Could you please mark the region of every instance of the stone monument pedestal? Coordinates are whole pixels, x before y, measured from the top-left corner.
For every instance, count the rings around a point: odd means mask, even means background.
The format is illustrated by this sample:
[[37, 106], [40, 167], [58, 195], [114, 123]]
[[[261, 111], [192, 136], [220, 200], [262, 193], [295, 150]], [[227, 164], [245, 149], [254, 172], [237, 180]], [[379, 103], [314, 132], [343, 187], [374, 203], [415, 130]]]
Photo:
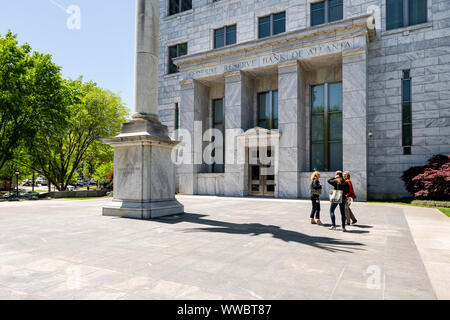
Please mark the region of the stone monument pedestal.
[[114, 148], [114, 200], [103, 208], [103, 215], [140, 219], [148, 219], [177, 214], [184, 212], [184, 207], [175, 199], [175, 166], [171, 158], [172, 149], [180, 142], [171, 140], [168, 134], [168, 128], [161, 124], [158, 115], [158, 39], [159, 17], [158, 0], [136, 0], [136, 54], [135, 77], [135, 97], [136, 111], [132, 120], [124, 124], [120, 134], [113, 138], [102, 139], [103, 142]]
[[127, 218], [148, 219], [177, 214], [184, 212], [184, 206], [175, 199], [175, 167], [171, 158], [172, 149], [180, 142], [171, 140], [168, 136], [167, 126], [162, 125], [156, 117], [144, 116], [137, 114], [131, 121], [124, 124], [120, 135], [113, 138], [102, 139], [102, 142], [114, 147], [114, 199], [103, 208], [103, 216], [117, 216]]

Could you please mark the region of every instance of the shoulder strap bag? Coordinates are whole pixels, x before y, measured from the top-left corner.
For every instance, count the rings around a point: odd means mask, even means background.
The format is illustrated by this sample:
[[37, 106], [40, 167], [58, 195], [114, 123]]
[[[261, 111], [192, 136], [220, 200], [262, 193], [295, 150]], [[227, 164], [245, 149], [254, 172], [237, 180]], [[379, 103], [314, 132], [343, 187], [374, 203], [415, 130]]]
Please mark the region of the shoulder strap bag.
[[342, 203], [343, 195], [343, 191], [341, 190], [330, 190], [329, 197], [330, 197], [330, 201], [331, 203], [340, 204]]

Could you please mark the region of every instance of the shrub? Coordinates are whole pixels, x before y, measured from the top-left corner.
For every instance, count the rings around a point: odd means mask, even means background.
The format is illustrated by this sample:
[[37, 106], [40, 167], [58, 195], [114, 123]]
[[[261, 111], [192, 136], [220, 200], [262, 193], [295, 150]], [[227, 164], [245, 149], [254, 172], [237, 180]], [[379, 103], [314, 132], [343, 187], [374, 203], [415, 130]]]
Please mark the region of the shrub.
[[420, 199], [439, 200], [450, 200], [450, 155], [436, 155], [428, 160], [428, 165], [413, 167], [405, 171], [402, 177], [402, 179], [408, 192]]
[[113, 190], [114, 178], [114, 172], [110, 172], [107, 176], [107, 180], [104, 185], [104, 188], [109, 190]]

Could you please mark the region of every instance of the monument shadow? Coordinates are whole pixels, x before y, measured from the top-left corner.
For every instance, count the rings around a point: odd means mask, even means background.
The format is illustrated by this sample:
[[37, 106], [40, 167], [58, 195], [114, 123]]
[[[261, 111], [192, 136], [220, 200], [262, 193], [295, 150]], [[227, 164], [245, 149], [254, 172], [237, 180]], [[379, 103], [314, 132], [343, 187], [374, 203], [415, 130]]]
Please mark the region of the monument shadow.
[[[152, 220], [160, 223], [175, 224], [186, 222], [203, 225], [208, 227], [193, 228], [185, 229], [185, 232], [212, 232], [230, 234], [236, 234], [256, 236], [266, 234], [272, 235], [273, 238], [288, 242], [294, 242], [310, 246], [332, 252], [338, 251], [352, 253], [352, 250], [363, 250], [364, 244], [352, 241], [347, 241], [330, 237], [316, 236], [312, 236], [296, 231], [282, 229], [281, 227], [273, 225], [267, 225], [259, 223], [236, 223], [207, 219], [208, 215], [192, 213], [185, 213], [178, 216], [163, 217]], [[368, 233], [368, 231], [358, 230], [352, 230], [351, 233]]]

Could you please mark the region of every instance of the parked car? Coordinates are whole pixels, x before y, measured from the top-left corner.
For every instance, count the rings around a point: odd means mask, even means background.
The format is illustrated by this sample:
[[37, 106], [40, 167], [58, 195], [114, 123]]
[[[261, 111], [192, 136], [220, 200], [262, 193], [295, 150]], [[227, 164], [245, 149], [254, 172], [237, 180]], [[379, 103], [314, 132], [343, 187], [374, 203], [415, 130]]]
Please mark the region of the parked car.
[[27, 191], [23, 189], [19, 189], [18, 192], [15, 190], [11, 192], [7, 193], [2, 197], [6, 198], [17, 197], [17, 194], [19, 198], [24, 197], [27, 193]]
[[38, 177], [35, 182], [36, 185], [41, 185], [45, 186], [49, 183], [46, 180], [41, 177]]
[[11, 197], [15, 196], [15, 193], [7, 193], [3, 195], [3, 198], [7, 199]]
[[88, 185], [88, 183], [84, 181], [80, 180], [81, 181], [77, 181], [75, 185], [78, 187], [84, 187]]
[[14, 200], [19, 200], [22, 196], [23, 198], [24, 193], [20, 192], [19, 191], [19, 195], [17, 198], [17, 191], [13, 191], [15, 192], [6, 193], [3, 197], [5, 199], [11, 200], [9, 201], [16, 199]]
[[31, 179], [25, 179], [23, 183], [24, 186], [32, 186], [33, 184], [33, 180]]
[[97, 180], [95, 178], [91, 178], [90, 183], [89, 181], [89, 185], [97, 185]]
[[67, 185], [67, 190], [70, 191], [74, 191], [75, 187], [76, 186], [69, 185], [68, 187]]

